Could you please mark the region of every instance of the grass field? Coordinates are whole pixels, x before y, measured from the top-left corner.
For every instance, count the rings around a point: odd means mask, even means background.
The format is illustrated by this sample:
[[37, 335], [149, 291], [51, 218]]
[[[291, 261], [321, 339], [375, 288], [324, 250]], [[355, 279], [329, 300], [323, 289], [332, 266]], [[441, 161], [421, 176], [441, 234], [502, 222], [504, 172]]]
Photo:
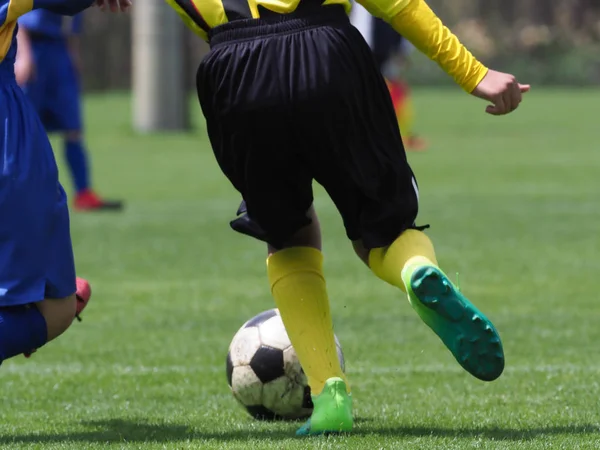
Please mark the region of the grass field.
[[484, 105], [456, 91], [417, 91], [419, 130], [433, 143], [428, 153], [409, 155], [420, 182], [422, 209], [420, 223], [429, 223], [441, 264], [450, 275], [459, 272], [461, 288], [492, 318], [503, 337], [507, 361], [506, 373], [495, 383], [483, 384], [462, 371], [436, 337], [422, 324], [401, 294], [374, 278], [353, 255], [334, 207], [318, 188], [316, 202], [324, 226], [326, 269], [338, 336], [343, 344], [354, 389], [357, 423], [354, 436], [298, 440], [292, 436], [298, 424], [263, 424], [252, 421], [232, 398], [226, 385], [224, 359], [232, 335], [247, 318], [274, 305], [268, 293], [262, 245], [228, 230], [240, 198], [224, 180], [214, 160], [197, 114], [198, 131], [191, 135], [135, 136], [131, 131], [127, 96], [90, 96], [87, 106], [89, 137], [98, 188], [108, 196], [124, 196], [128, 204], [124, 214], [73, 215], [72, 226], [79, 273], [92, 281], [95, 296], [81, 323], [30, 359], [18, 358], [5, 362], [0, 370], [0, 449], [354, 449], [600, 449], [600, 303], [598, 284], [600, 269], [600, 153], [597, 148], [599, 91], [532, 91], [521, 109], [513, 117], [493, 118], [483, 114]]

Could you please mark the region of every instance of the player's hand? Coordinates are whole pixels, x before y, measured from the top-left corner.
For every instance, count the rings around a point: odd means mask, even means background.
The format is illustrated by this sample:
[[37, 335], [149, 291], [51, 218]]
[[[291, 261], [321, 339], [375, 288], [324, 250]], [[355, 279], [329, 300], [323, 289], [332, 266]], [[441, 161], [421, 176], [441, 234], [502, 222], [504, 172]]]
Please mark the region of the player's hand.
[[131, 0], [95, 0], [96, 6], [100, 7], [101, 11], [106, 11], [107, 7], [111, 12], [126, 12], [132, 4]]
[[471, 94], [475, 96], [491, 102], [493, 104], [486, 107], [486, 113], [494, 115], [502, 115], [507, 114], [513, 111], [518, 107], [522, 100], [522, 95], [530, 90], [530, 85], [524, 85], [519, 83], [513, 75], [490, 70]]

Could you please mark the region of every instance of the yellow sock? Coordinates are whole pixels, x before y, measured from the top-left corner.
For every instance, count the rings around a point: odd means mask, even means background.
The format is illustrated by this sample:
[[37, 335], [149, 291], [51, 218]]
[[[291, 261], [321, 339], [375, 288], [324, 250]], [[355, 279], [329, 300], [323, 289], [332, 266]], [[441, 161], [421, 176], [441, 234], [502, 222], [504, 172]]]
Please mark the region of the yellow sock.
[[320, 394], [327, 379], [337, 377], [344, 379], [349, 386], [340, 366], [337, 353], [326, 285], [322, 270], [322, 253], [314, 248], [304, 247], [295, 247], [279, 251], [269, 257], [267, 261], [268, 274], [272, 293], [291, 342], [307, 377], [313, 395]]
[[433, 245], [430, 239], [423, 232], [412, 229], [408, 229], [401, 234], [390, 246], [371, 250], [369, 257], [369, 265], [374, 274], [383, 280], [401, 289], [405, 292], [407, 291], [401, 276], [403, 268], [408, 264], [432, 264], [437, 266], [437, 262]]

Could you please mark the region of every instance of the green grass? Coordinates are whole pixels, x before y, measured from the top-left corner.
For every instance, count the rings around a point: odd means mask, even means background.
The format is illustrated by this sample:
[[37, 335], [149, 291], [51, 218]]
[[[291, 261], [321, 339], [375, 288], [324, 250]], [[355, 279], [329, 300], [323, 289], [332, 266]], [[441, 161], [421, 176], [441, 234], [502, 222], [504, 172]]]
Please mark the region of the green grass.
[[420, 321], [401, 294], [374, 278], [353, 255], [334, 207], [318, 188], [316, 203], [324, 226], [326, 267], [337, 333], [344, 347], [355, 398], [357, 424], [354, 436], [298, 440], [292, 436], [298, 424], [263, 424], [252, 421], [230, 396], [224, 374], [224, 359], [230, 339], [241, 324], [255, 313], [273, 307], [265, 275], [264, 246], [229, 230], [239, 198], [218, 170], [197, 115], [198, 131], [191, 135], [136, 136], [130, 131], [128, 99], [122, 96], [89, 97], [87, 114], [96, 185], [106, 196], [123, 196], [128, 202], [124, 214], [73, 215], [72, 224], [78, 272], [92, 281], [95, 295], [82, 323], [76, 323], [68, 333], [27, 360], [21, 357], [5, 362], [0, 370], [0, 449], [348, 449], [600, 449], [600, 303], [597, 284], [600, 271], [598, 117], [599, 91], [533, 91], [519, 112], [507, 118], [486, 117], [483, 104], [456, 91], [417, 91], [418, 128], [433, 144], [428, 152], [409, 156], [420, 183], [422, 209], [420, 223], [430, 223], [440, 262], [449, 275], [459, 271], [462, 290], [494, 321], [503, 338], [507, 361], [506, 373], [494, 384], [480, 382], [461, 370], [441, 343]]

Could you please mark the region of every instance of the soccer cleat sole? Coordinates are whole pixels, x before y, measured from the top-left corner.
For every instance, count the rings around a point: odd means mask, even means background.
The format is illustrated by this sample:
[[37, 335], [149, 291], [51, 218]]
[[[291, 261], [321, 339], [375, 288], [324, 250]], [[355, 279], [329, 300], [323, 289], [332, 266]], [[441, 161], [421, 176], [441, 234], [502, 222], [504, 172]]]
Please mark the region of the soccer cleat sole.
[[486, 381], [492, 381], [498, 378], [504, 370], [505, 362], [503, 349], [500, 337], [490, 320], [486, 317], [459, 292], [439, 269], [429, 266], [425, 266], [415, 270], [411, 278], [411, 288], [418, 301], [432, 314], [420, 314], [423, 319], [442, 340], [462, 367], [477, 378]]
[[304, 437], [331, 436], [350, 435], [352, 432], [352, 430], [340, 431], [314, 431], [311, 429], [311, 425], [310, 420], [304, 424], [302, 428], [298, 429], [296, 432], [296, 437]]

